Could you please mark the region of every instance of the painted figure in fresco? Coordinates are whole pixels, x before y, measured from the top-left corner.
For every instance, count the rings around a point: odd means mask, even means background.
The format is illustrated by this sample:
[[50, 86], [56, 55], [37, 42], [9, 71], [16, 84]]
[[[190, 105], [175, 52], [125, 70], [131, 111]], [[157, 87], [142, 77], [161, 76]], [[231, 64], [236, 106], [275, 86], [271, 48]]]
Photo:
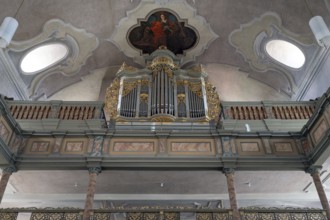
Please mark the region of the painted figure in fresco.
[[175, 54], [181, 53], [182, 55], [183, 50], [188, 49], [194, 45], [196, 41], [197, 37], [193, 30], [184, 26], [184, 22], [178, 22], [177, 18], [173, 14], [169, 12], [156, 12], [148, 17], [147, 22], [141, 22], [141, 26], [135, 28], [130, 32], [129, 37], [132, 44], [136, 47], [143, 50], [144, 53], [151, 53], [157, 49], [161, 46], [165, 46]]
[[153, 45], [156, 49], [160, 47], [161, 46], [167, 46], [167, 39], [168, 39], [175, 34], [176, 34], [177, 31], [175, 23], [167, 19], [164, 14], [161, 14], [160, 17], [160, 21], [156, 21], [152, 22], [151, 30], [153, 34]]

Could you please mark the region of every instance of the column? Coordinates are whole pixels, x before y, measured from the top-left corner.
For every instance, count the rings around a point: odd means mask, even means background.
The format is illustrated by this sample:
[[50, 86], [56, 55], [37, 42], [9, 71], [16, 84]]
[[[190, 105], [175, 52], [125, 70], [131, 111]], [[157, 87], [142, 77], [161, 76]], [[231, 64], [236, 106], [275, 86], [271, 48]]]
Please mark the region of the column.
[[227, 179], [228, 195], [229, 193], [230, 206], [233, 211], [233, 220], [239, 220], [240, 218], [239, 212], [238, 210], [238, 206], [236, 198], [236, 194], [234, 182], [234, 174], [235, 170], [230, 168], [224, 168], [223, 172], [225, 173]]
[[89, 168], [89, 181], [87, 193], [86, 198], [84, 211], [83, 216], [83, 220], [89, 220], [90, 218], [90, 212], [93, 208], [93, 204], [95, 191], [96, 185], [96, 179], [97, 175], [101, 172], [101, 168], [99, 167], [92, 167], [94, 168]]
[[330, 209], [328, 200], [324, 189], [322, 183], [320, 176], [320, 168], [309, 168], [306, 172], [311, 174], [312, 177], [321, 203], [324, 210], [326, 211], [327, 219], [330, 219]]
[[2, 173], [0, 183], [0, 204], [4, 195], [5, 190], [8, 183], [9, 179], [13, 172], [16, 172], [16, 169], [13, 167], [7, 167], [2, 170]]

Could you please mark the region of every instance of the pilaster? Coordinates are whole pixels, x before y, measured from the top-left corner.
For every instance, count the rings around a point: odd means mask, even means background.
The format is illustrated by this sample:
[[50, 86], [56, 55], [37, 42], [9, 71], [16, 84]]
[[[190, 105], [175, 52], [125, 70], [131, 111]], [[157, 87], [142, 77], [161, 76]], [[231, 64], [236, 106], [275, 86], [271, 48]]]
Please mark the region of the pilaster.
[[231, 209], [233, 210], [233, 220], [239, 220], [240, 218], [236, 196], [236, 193], [234, 181], [234, 177], [235, 169], [231, 168], [224, 168], [223, 171], [227, 178], [227, 184], [229, 197]]
[[83, 216], [83, 220], [89, 220], [90, 218], [91, 213], [90, 213], [93, 207], [94, 196], [96, 187], [96, 179], [97, 175], [101, 172], [101, 167], [92, 167], [88, 169], [89, 173], [89, 181], [87, 193], [86, 198], [84, 211]]
[[2, 199], [4, 195], [4, 193], [6, 189], [9, 179], [12, 174], [12, 173], [17, 171], [16, 168], [11, 166], [12, 167], [7, 167], [2, 170], [2, 173], [0, 183], [0, 204], [2, 200]]
[[315, 186], [323, 208], [326, 212], [327, 218], [330, 219], [330, 209], [328, 200], [324, 189], [322, 183], [320, 176], [320, 172], [321, 168], [319, 167], [311, 167], [306, 170], [307, 174], [308, 172], [312, 176]]

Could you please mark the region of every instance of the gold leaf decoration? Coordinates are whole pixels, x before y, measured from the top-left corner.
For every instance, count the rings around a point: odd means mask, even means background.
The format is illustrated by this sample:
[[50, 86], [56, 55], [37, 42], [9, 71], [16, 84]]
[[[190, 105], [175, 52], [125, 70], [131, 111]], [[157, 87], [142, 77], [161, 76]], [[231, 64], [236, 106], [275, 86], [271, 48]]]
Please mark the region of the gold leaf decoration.
[[119, 96], [120, 82], [119, 78], [116, 78], [111, 85], [107, 88], [105, 102], [105, 110], [108, 114], [110, 118], [111, 119], [112, 119], [116, 118], [117, 114], [117, 110], [118, 100]]
[[130, 66], [129, 66], [124, 62], [121, 66], [117, 72], [117, 74], [123, 71], [130, 72], [134, 72], [138, 70], [137, 68]]
[[218, 94], [214, 86], [208, 82], [206, 82], [205, 85], [207, 99], [208, 107], [208, 116], [210, 120], [215, 120], [215, 122], [218, 122], [221, 109], [220, 108], [220, 99]]
[[123, 97], [127, 95], [137, 86], [138, 82], [138, 80], [132, 81], [128, 81], [126, 79], [123, 83], [123, 90], [122, 97]]
[[195, 82], [191, 82], [190, 80], [189, 85], [189, 89], [193, 92], [199, 97], [201, 98], [203, 97], [202, 92], [202, 86], [201, 81]]

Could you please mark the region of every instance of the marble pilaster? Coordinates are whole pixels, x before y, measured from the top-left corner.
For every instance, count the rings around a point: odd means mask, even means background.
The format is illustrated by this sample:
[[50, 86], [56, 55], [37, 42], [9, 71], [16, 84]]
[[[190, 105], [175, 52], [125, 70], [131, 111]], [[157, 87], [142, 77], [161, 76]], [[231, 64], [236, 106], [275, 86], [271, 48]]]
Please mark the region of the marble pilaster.
[[7, 167], [2, 170], [2, 173], [0, 183], [0, 204], [3, 198], [4, 194], [4, 193], [6, 189], [6, 187], [8, 183], [9, 179], [13, 172], [16, 172], [16, 169], [13, 167]]
[[320, 169], [316, 168], [309, 168], [306, 172], [311, 174], [312, 178], [313, 178], [314, 184], [316, 188], [320, 201], [323, 208], [326, 212], [327, 218], [330, 219], [330, 209], [329, 204], [326, 193], [325, 192], [320, 176]]
[[234, 176], [235, 170], [233, 169], [228, 168], [224, 168], [223, 172], [225, 173], [227, 180], [227, 184], [229, 197], [231, 209], [233, 210], [233, 220], [239, 220], [240, 218], [236, 196], [235, 186], [234, 181]]
[[96, 186], [96, 179], [97, 175], [101, 172], [101, 168], [99, 167], [92, 167], [94, 168], [89, 168], [89, 181], [87, 193], [86, 198], [84, 211], [83, 216], [83, 220], [89, 220], [90, 218], [90, 213], [93, 208], [94, 197]]

